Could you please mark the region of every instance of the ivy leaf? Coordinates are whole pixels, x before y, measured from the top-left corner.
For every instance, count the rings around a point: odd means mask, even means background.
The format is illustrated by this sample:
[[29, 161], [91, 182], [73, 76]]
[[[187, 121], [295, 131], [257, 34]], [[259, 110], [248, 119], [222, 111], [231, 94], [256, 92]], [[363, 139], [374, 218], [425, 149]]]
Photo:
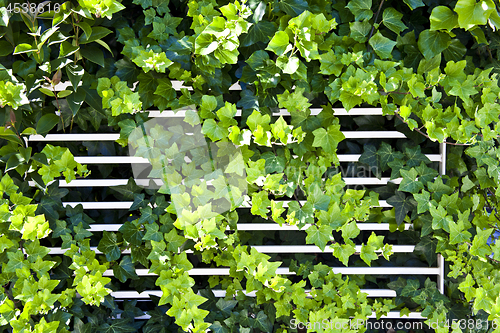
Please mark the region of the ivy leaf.
[[268, 174], [276, 172], [281, 174], [284, 170], [286, 164], [286, 160], [284, 156], [278, 156], [276, 155], [272, 152], [267, 152], [261, 155], [261, 156], [265, 161], [265, 172]]
[[267, 21], [260, 21], [260, 22], [253, 24], [248, 31], [244, 36], [242, 42], [242, 46], [247, 47], [255, 44], [258, 42], [268, 43], [270, 39], [270, 36], [274, 36], [276, 29], [275, 25], [271, 22]]
[[126, 221], [119, 229], [119, 231], [122, 232], [124, 239], [130, 243], [134, 245], [138, 246], [142, 244], [142, 240], [144, 235], [144, 230], [143, 232], [141, 225], [136, 221], [132, 222]]
[[430, 161], [427, 156], [421, 153], [421, 149], [420, 146], [416, 146], [412, 147], [409, 147], [405, 148], [405, 154], [408, 159], [405, 164], [409, 167], [414, 167], [419, 166], [422, 162], [426, 163], [430, 163]]
[[[463, 101], [466, 101], [470, 98], [468, 97], [477, 93], [477, 91], [474, 86], [474, 83], [470, 78], [462, 82], [454, 81], [452, 85], [452, 89], [449, 92], [450, 95], [456, 96], [460, 97]], [[488, 103], [481, 109], [489, 109], [489, 103]], [[497, 118], [496, 118], [498, 121], [498, 114], [500, 114], [500, 112], [497, 112]]]
[[273, 328], [273, 324], [272, 323], [269, 319], [265, 312], [261, 310], [257, 315], [255, 319], [255, 325], [258, 329], [263, 331], [264, 332], [271, 332]]
[[458, 26], [458, 15], [449, 8], [445, 6], [436, 6], [432, 11], [430, 18], [431, 27], [430, 30], [446, 30], [449, 32]]
[[359, 160], [360, 163], [363, 163], [368, 165], [371, 172], [375, 172], [377, 177], [379, 178], [381, 177], [381, 173], [379, 170], [379, 155], [378, 155], [376, 146], [372, 144], [368, 143], [369, 144], [365, 144], [363, 148], [363, 152], [360, 157]]
[[355, 248], [351, 243], [353, 242], [345, 244], [334, 243], [333, 248], [334, 248], [333, 253], [334, 256], [338, 259], [346, 266], [348, 266], [349, 258], [352, 255], [356, 252]]
[[403, 31], [408, 28], [402, 21], [403, 14], [399, 13], [395, 8], [389, 7], [384, 10], [383, 17], [383, 22], [385, 26], [397, 34], [401, 33]]
[[361, 248], [360, 256], [363, 261], [369, 266], [371, 266], [371, 262], [372, 260], [376, 260], [378, 257], [378, 256], [375, 252], [376, 248], [375, 247], [368, 244], [363, 244]]
[[398, 190], [412, 193], [416, 193], [423, 189], [423, 185], [420, 181], [416, 180], [418, 174], [414, 167], [409, 170], [409, 171], [401, 169], [400, 173], [403, 178], [403, 179], [399, 186]]
[[314, 244], [318, 246], [323, 252], [326, 246], [329, 241], [333, 240], [332, 231], [334, 230], [330, 226], [326, 225], [322, 225], [318, 228], [317, 226], [312, 225], [306, 230], [307, 234], [306, 241], [309, 244]]
[[446, 209], [439, 205], [436, 209], [434, 206], [430, 206], [429, 210], [433, 218], [432, 224], [432, 228], [435, 230], [442, 229], [449, 233], [450, 229], [449, 224], [453, 221], [452, 217], [448, 215]]
[[272, 51], [273, 52], [279, 56], [291, 50], [291, 46], [289, 43], [289, 38], [287, 33], [283, 31], [278, 31], [273, 37], [270, 42], [266, 48], [266, 50]]
[[396, 194], [391, 197], [387, 199], [387, 203], [395, 208], [395, 216], [397, 224], [400, 225], [404, 220], [407, 214], [414, 206], [413, 201], [411, 197], [407, 197], [403, 192], [397, 191], [396, 190]]
[[407, 282], [406, 286], [403, 289], [401, 293], [402, 296], [411, 297], [413, 297], [416, 293], [418, 290], [420, 286], [420, 284], [419, 280], [415, 279], [408, 279]]
[[113, 268], [113, 272], [115, 277], [119, 279], [122, 283], [125, 283], [127, 279], [139, 279], [135, 271], [135, 266], [131, 260], [131, 257], [127, 255], [128, 256], [124, 256], [119, 265], [114, 265]]
[[121, 255], [121, 252], [118, 246], [121, 242], [118, 242], [117, 236], [114, 232], [103, 231], [103, 237], [100, 241], [98, 245], [98, 250], [105, 254], [108, 261], [111, 261], [119, 259]]
[[417, 213], [420, 214], [425, 212], [429, 210], [430, 206], [430, 194], [429, 192], [424, 190], [421, 194], [419, 193], [413, 194], [414, 198], [418, 204], [418, 208]]
[[436, 247], [437, 249], [437, 240], [428, 235], [429, 236], [422, 237], [420, 241], [415, 247], [414, 252], [417, 254], [419, 254], [423, 255], [427, 262], [429, 266], [433, 266], [437, 259]]
[[321, 147], [328, 153], [332, 155], [335, 154], [337, 147], [338, 143], [345, 139], [344, 134], [340, 130], [340, 125], [330, 125], [327, 129], [319, 128], [313, 131], [314, 138], [313, 147]]
[[459, 221], [458, 223], [451, 221], [449, 225], [450, 227], [450, 244], [457, 244], [459, 243], [468, 242], [472, 236], [467, 230], [463, 230], [465, 229], [463, 221]]
[[227, 128], [222, 127], [213, 119], [206, 119], [203, 124], [202, 129], [203, 134], [207, 135], [212, 141], [216, 141], [220, 140], [225, 137], [227, 137], [229, 133], [227, 129]]
[[478, 25], [483, 25], [487, 24], [487, 20], [491, 13], [496, 10], [495, 3], [491, 0], [483, 0], [477, 3], [476, 0], [459, 0], [456, 4], [454, 9], [458, 16], [458, 23], [461, 28], [468, 30]]
[[373, 15], [373, 11], [371, 10], [372, 4], [372, 0], [351, 0], [346, 7], [349, 8], [349, 9], [354, 16], [356, 21], [370, 20]]
[[128, 324], [132, 320], [129, 318], [125, 318], [123, 319], [113, 319], [112, 324], [104, 323], [99, 326], [98, 327], [99, 332], [108, 333], [121, 333], [136, 332], [137, 330], [136, 328]]
[[299, 15], [303, 12], [308, 9], [308, 4], [306, 1], [302, 0], [283, 0], [279, 2], [279, 8], [288, 15], [294, 17]]
[[425, 4], [421, 1], [423, 0], [403, 0], [409, 7], [409, 8], [413, 10], [419, 7], [425, 6]]
[[480, 257], [485, 257], [489, 256], [492, 252], [490, 247], [487, 242], [493, 230], [492, 228], [483, 230], [480, 227], [476, 226], [476, 234], [473, 240], [472, 245], [470, 248], [470, 254], [479, 256]]
[[139, 186], [137, 186], [133, 178], [130, 178], [127, 183], [127, 185], [122, 185], [110, 187], [110, 189], [120, 194], [119, 197], [123, 200], [134, 200], [134, 195], [142, 191], [142, 188]]
[[418, 40], [418, 45], [419, 49], [422, 53], [426, 59], [431, 59], [442, 52], [447, 49], [451, 42], [451, 38], [448, 33], [439, 31], [434, 31], [427, 29], [420, 33]]
[[269, 210], [267, 207], [271, 206], [271, 202], [268, 198], [268, 195], [266, 191], [259, 191], [261, 192], [254, 193], [252, 197], [252, 203], [251, 212], [252, 214], [261, 216], [263, 218], [267, 218], [267, 212], [268, 214]]
[[385, 142], [382, 142], [377, 152], [378, 156], [379, 156], [380, 166], [383, 172], [389, 168], [388, 164], [396, 159], [402, 159], [404, 155], [403, 154], [403, 153], [399, 151], [395, 151], [392, 146]]
[[375, 35], [370, 38], [369, 43], [370, 45], [378, 56], [382, 59], [390, 59], [392, 58], [392, 54], [391, 54], [394, 47], [397, 43], [394, 41], [384, 36], [379, 32], [378, 31]]

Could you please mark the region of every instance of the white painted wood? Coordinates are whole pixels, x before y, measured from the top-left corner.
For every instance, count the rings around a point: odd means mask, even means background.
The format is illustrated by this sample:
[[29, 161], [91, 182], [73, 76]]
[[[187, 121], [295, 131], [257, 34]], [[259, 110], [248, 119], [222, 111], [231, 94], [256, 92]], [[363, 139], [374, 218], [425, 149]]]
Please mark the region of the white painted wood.
[[[332, 271], [336, 274], [339, 273], [345, 275], [439, 275], [441, 270], [437, 267], [332, 267]], [[187, 272], [192, 276], [211, 276], [209, 275], [225, 276], [229, 276], [229, 268], [194, 268]], [[290, 271], [288, 267], [280, 267], [276, 269], [276, 274], [283, 275], [295, 275], [295, 273]], [[148, 269], [136, 269], [136, 274], [139, 276], [157, 276], [153, 273], [150, 273]], [[103, 274], [103, 276], [114, 276], [113, 270], [106, 270]]]

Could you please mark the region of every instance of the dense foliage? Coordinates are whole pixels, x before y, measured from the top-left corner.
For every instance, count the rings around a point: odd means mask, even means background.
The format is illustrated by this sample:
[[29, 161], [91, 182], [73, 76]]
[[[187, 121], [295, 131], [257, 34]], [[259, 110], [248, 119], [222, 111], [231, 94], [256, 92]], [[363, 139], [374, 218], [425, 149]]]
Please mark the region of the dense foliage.
[[[0, 193], [0, 245], [1, 257], [0, 324], [5, 332], [136, 332], [205, 331], [228, 332], [289, 331], [290, 320], [313, 322], [367, 318], [373, 311], [379, 316], [390, 310], [418, 311], [439, 325], [438, 332], [449, 331], [453, 319], [500, 320], [500, 255], [498, 202], [500, 198], [499, 89], [497, 74], [500, 68], [500, 6], [496, 0], [341, 0], [252, 0], [247, 2], [206, 0], [84, 0], [35, 4], [0, 0]], [[195, 173], [181, 160], [171, 173], [177, 175], [167, 189], [150, 190], [137, 186], [132, 179], [126, 186], [72, 190], [58, 187], [54, 179], [73, 180], [91, 175], [96, 178], [130, 178], [130, 171], [111, 165], [83, 166], [75, 161], [74, 155], [127, 155], [129, 135], [149, 118], [146, 110], [177, 109], [190, 106], [199, 111], [185, 120], [191, 125], [200, 125], [204, 135], [219, 148], [239, 146], [242, 158], [234, 158], [225, 172], [243, 176], [251, 201], [251, 209], [238, 209], [241, 188], [215, 183], [215, 190], [192, 185], [199, 203], [192, 213], [180, 214], [191, 199], [170, 190]], [[343, 276], [332, 272], [329, 266], [435, 265], [437, 253], [445, 257], [447, 268], [445, 295], [440, 294], [433, 280], [410, 277]], [[338, 153], [361, 154], [360, 161], [347, 166], [354, 174], [363, 168], [378, 177], [403, 178], [400, 184], [360, 189], [345, 184]], [[54, 133], [102, 133], [120, 131], [118, 145], [95, 142], [26, 145], [28, 135]], [[248, 247], [257, 243], [296, 244], [300, 242], [333, 248], [333, 255], [268, 256]], [[134, 319], [145, 311], [134, 301], [116, 302], [108, 293], [122, 289], [145, 290], [160, 287], [164, 296], [155, 299], [147, 321]], [[236, 229], [238, 220], [309, 226], [302, 236], [285, 232], [251, 234]], [[106, 201], [133, 200], [130, 211], [98, 212], [62, 206], [62, 201]], [[346, 141], [341, 130], [400, 130], [410, 139]], [[381, 107], [385, 117], [336, 117], [333, 108]], [[438, 150], [438, 143], [447, 142], [447, 176], [438, 175], [435, 165], [424, 154]], [[206, 280], [192, 278], [187, 272], [194, 267], [230, 267], [230, 276], [213, 276]], [[357, 225], [366, 221], [388, 223], [394, 233], [376, 234], [361, 232]], [[371, 286], [396, 290], [395, 299], [371, 299], [359, 289]], [[175, 133], [150, 130], [151, 139], [159, 145], [174, 147]], [[89, 224], [124, 222], [118, 232], [89, 233]], [[229, 211], [215, 211], [207, 202], [230, 193]], [[414, 254], [392, 254], [392, 244], [416, 243]], [[483, 327], [453, 327], [453, 332], [493, 330]], [[294, 277], [275, 274], [282, 265], [298, 274]], [[49, 255], [48, 247], [68, 248], [64, 255]], [[276, 108], [286, 108], [291, 117], [272, 117]], [[159, 276], [137, 276], [135, 268], [145, 268]], [[227, 297], [216, 299], [210, 289], [225, 289]], [[186, 88], [177, 93], [171, 81], [181, 80]], [[374, 208], [384, 198], [393, 208]], [[176, 198], [188, 202], [182, 207], [168, 203]], [[312, 105], [323, 107], [319, 115], [311, 116]], [[177, 150], [153, 154], [174, 158]], [[114, 277], [102, 276], [107, 269], [113, 269]], [[237, 81], [243, 90], [228, 90]], [[61, 82], [68, 82], [64, 90], [54, 88]], [[244, 292], [256, 291], [256, 297], [245, 297]], [[404, 232], [404, 222], [414, 227]], [[354, 245], [363, 243], [358, 254]], [[291, 200], [286, 206], [279, 198]]]

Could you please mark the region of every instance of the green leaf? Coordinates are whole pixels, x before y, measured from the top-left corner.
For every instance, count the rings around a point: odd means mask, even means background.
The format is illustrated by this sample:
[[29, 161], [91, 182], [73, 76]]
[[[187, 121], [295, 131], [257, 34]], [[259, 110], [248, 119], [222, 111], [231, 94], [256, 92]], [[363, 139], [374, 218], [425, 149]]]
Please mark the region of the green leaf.
[[391, 7], [384, 9], [383, 18], [383, 22], [385, 26], [395, 33], [398, 34], [408, 28], [402, 21], [401, 19], [403, 15], [395, 9]]
[[268, 214], [269, 210], [267, 207], [271, 205], [271, 201], [268, 199], [268, 195], [266, 191], [261, 191], [253, 194], [252, 199], [252, 203], [251, 212], [252, 214], [261, 216], [263, 218], [267, 218], [267, 212]]
[[371, 10], [372, 4], [372, 0], [351, 0], [346, 7], [350, 10], [355, 17], [356, 21], [370, 20], [371, 19], [373, 15], [373, 11]]
[[468, 30], [478, 25], [483, 25], [487, 24], [488, 18], [492, 12], [496, 10], [495, 3], [491, 0], [482, 0], [478, 2], [475, 0], [459, 0], [456, 4], [454, 9], [458, 16], [458, 23], [459, 27]]
[[389, 168], [388, 164], [396, 159], [402, 159], [404, 155], [403, 154], [403, 153], [399, 151], [393, 150], [392, 146], [385, 142], [382, 142], [377, 152], [379, 159], [380, 166], [383, 172]]
[[270, 39], [270, 36], [274, 36], [276, 29], [275, 25], [271, 22], [267, 21], [260, 21], [260, 22], [253, 24], [248, 31], [244, 36], [242, 42], [241, 46], [247, 47], [255, 44], [258, 42], [268, 43]]
[[425, 6], [425, 4], [421, 1], [423, 0], [403, 0], [409, 7], [409, 8], [413, 10], [419, 7]]
[[75, 116], [78, 112], [85, 99], [86, 95], [85, 90], [82, 88], [78, 88], [75, 93], [71, 94], [67, 99], [68, 105], [72, 112], [73, 116]]
[[139, 279], [135, 271], [135, 266], [133, 262], [131, 261], [131, 257], [127, 255], [128, 256], [124, 256], [119, 265], [114, 265], [113, 268], [113, 273], [115, 277], [119, 279], [122, 283], [124, 283], [129, 279]]
[[384, 36], [379, 32], [378, 31], [375, 35], [370, 38], [369, 43], [370, 45], [378, 56], [382, 59], [390, 59], [392, 58], [392, 54], [391, 54], [394, 47], [397, 43], [388, 38]]
[[110, 187], [111, 190], [119, 193], [119, 199], [126, 200], [134, 200], [134, 194], [142, 191], [142, 187], [136, 185], [134, 179], [130, 178], [127, 183], [127, 185], [123, 185], [115, 186]]
[[283, 0], [279, 2], [279, 8], [288, 15], [294, 17], [299, 15], [303, 12], [308, 9], [308, 4], [306, 1], [302, 0]]
[[82, 56], [90, 61], [103, 67], [105, 66], [103, 52], [98, 48], [94, 46], [88, 46], [80, 48], [80, 52]]
[[356, 251], [355, 247], [351, 244], [344, 244], [334, 243], [333, 248], [334, 248], [333, 255], [338, 259], [346, 266], [348, 266], [349, 258], [350, 256], [356, 252]]
[[433, 31], [428, 29], [421, 32], [418, 39], [418, 45], [419, 49], [422, 53], [426, 59], [430, 59], [443, 52], [451, 43], [451, 38], [448, 33], [439, 31]]
[[75, 46], [70, 43], [66, 41], [65, 41], [60, 44], [59, 58], [66, 58], [70, 56], [79, 50], [79, 46]]
[[319, 128], [313, 131], [314, 138], [313, 147], [322, 147], [323, 150], [332, 155], [336, 153], [338, 143], [345, 139], [344, 134], [339, 130], [340, 126], [338, 125], [330, 125], [327, 129]]
[[420, 241], [415, 247], [414, 252], [418, 255], [423, 255], [429, 266], [429, 267], [433, 266], [437, 259], [437, 254], [436, 250], [438, 241], [430, 236], [429, 234], [428, 236], [422, 237]]
[[448, 215], [446, 210], [442, 206], [438, 206], [436, 209], [434, 206], [430, 206], [429, 210], [433, 218], [432, 224], [432, 228], [435, 230], [442, 229], [449, 233], [450, 232], [450, 228], [449, 226], [450, 222], [453, 222], [452, 216]]
[[368, 266], [371, 266], [371, 262], [372, 260], [376, 260], [378, 257], [378, 256], [375, 252], [376, 247], [367, 244], [363, 244], [361, 248], [360, 257]]
[[103, 236], [98, 245], [98, 250], [105, 254], [108, 261], [111, 261], [119, 259], [121, 255], [121, 252], [118, 246], [121, 242], [118, 242], [117, 235], [112, 232], [104, 231]]
[[62, 90], [57, 93], [57, 97], [60, 98], [64, 98], [72, 94], [72, 91], [66, 90]]
[[112, 33], [112, 31], [106, 28], [101, 26], [96, 26], [98, 27], [92, 27], [90, 36], [86, 35], [80, 37], [79, 42], [79, 44], [86, 44], [103, 38]]
[[272, 51], [273, 52], [279, 56], [291, 50], [291, 46], [289, 43], [289, 38], [287, 33], [283, 31], [278, 31], [273, 37], [270, 42], [266, 48], [266, 50]]
[[13, 55], [25, 53], [30, 52], [37, 51], [37, 49], [36, 47], [32, 47], [32, 45], [24, 43], [20, 43], [22, 44], [19, 44], [15, 47]]
[[403, 289], [401, 293], [402, 296], [411, 297], [413, 297], [416, 293], [418, 290], [420, 286], [420, 284], [419, 280], [415, 279], [408, 279], [407, 282], [406, 286]]
[[39, 134], [43, 134], [48, 133], [51, 129], [57, 125], [61, 118], [54, 114], [47, 114], [43, 116], [42, 116], [38, 122], [36, 128], [36, 132]]
[[458, 27], [458, 15], [449, 8], [445, 6], [436, 6], [432, 11], [430, 18], [431, 26], [430, 30], [445, 30], [449, 32], [454, 28]]
[[467, 230], [466, 231], [462, 220], [457, 223], [453, 222], [455, 221], [450, 221], [449, 228], [450, 226], [450, 244], [456, 244], [465, 242], [469, 242], [472, 236]]
[[407, 214], [414, 206], [413, 200], [409, 197], [408, 197], [402, 192], [396, 190], [396, 194], [391, 197], [387, 199], [387, 203], [395, 208], [395, 216], [397, 224], [400, 225], [404, 220]]
[[7, 9], [5, 7], [1, 7], [0, 10], [0, 26], [2, 26], [7, 27], [9, 22], [9, 17]]
[[85, 73], [84, 69], [79, 65], [75, 64], [68, 64], [66, 67], [66, 72], [74, 90], [76, 91], [80, 83], [82, 78]]
[[333, 239], [332, 233], [333, 229], [327, 225], [323, 225], [318, 228], [314, 225], [313, 225], [306, 229], [307, 234], [306, 241], [309, 244], [314, 244], [318, 246], [323, 252], [327, 243]]
[[229, 133], [227, 129], [227, 128], [219, 126], [219, 124], [213, 119], [206, 119], [203, 124], [202, 129], [203, 134], [207, 135], [212, 141], [216, 141], [220, 140], [225, 137], [227, 137]]
[[414, 167], [409, 170], [409, 171], [401, 169], [400, 173], [403, 178], [403, 179], [399, 186], [398, 190], [412, 193], [416, 193], [423, 189], [424, 187], [421, 181], [416, 180], [417, 176], [417, 172]]

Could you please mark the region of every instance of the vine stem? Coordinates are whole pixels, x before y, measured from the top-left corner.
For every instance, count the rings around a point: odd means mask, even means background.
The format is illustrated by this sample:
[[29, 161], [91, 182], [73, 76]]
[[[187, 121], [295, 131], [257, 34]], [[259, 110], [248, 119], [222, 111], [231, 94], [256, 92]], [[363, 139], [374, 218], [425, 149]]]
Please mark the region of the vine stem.
[[[449, 145], [460, 146], [470, 146], [470, 144], [466, 144], [458, 143], [447, 142], [445, 141], [444, 143]], [[420, 130], [420, 129], [417, 128], [413, 129], [416, 131], [427, 138], [430, 139], [429, 135], [428, 135]], [[397, 112], [394, 113], [403, 123], [408, 124]]]
[[[368, 41], [370, 40], [373, 34], [375, 27], [376, 22], [377, 24], [378, 17], [380, 13], [380, 12], [385, 0], [383, 0], [381, 1], [375, 16], [374, 23], [372, 26], [368, 39]], [[370, 47], [368, 44], [368, 48]]]

